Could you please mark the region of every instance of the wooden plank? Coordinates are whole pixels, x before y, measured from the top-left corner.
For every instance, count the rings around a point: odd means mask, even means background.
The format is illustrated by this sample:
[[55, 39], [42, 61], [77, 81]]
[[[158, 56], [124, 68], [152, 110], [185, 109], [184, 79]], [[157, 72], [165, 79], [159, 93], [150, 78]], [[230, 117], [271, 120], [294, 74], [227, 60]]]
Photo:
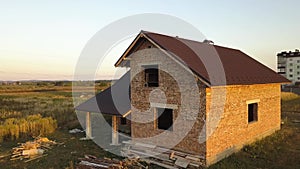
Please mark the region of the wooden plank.
[[25, 161], [26, 163], [34, 160], [40, 158], [47, 156], [47, 154], [45, 154], [43, 155], [37, 156], [33, 158], [29, 158], [31, 159]]
[[119, 143], [118, 128], [117, 120], [117, 116], [115, 115], [113, 116], [112, 117], [112, 141], [111, 145], [118, 145]]
[[131, 113], [131, 110], [130, 110], [127, 112], [122, 116], [123, 118], [127, 116]]
[[141, 159], [144, 161], [148, 163], [156, 164], [156, 165], [169, 169], [178, 169], [178, 167], [169, 165], [163, 163], [148, 159]]
[[126, 141], [122, 141], [122, 143], [127, 144], [135, 144], [133, 143], [129, 140], [128, 141], [124, 140]]
[[175, 165], [176, 165], [183, 168], [187, 168], [187, 167], [190, 163], [190, 161], [184, 158], [177, 158], [176, 162], [175, 160]]
[[157, 129], [158, 124], [157, 123], [157, 108], [156, 107], [152, 108], [154, 109], [153, 113], [154, 111], [154, 117], [153, 121], [154, 127], [153, 125], [154, 129]]
[[152, 158], [154, 158], [164, 161], [170, 162], [174, 162], [174, 161], [170, 159], [168, 154], [160, 154], [156, 155]]
[[194, 163], [191, 162], [191, 163], [188, 165], [193, 166], [197, 168], [200, 168], [201, 165]]
[[19, 157], [9, 159], [12, 161], [20, 159], [21, 159], [25, 158], [23, 156], [19, 156]]
[[130, 152], [141, 156], [152, 157], [155, 155], [148, 153], [134, 150], [129, 150]]
[[189, 160], [191, 160], [195, 161], [200, 162], [200, 159], [192, 156], [187, 155], [185, 158]]
[[105, 168], [109, 168], [109, 166], [100, 164], [93, 163], [86, 161], [82, 161], [78, 164], [86, 166], [100, 167]]
[[92, 138], [92, 134], [91, 119], [91, 113], [90, 112], [86, 112], [86, 137], [87, 139], [91, 139]]
[[5, 154], [7, 155], [2, 155], [1, 154], [0, 159], [6, 157], [10, 155], [11, 154]]
[[143, 143], [136, 143], [135, 146], [145, 147], [148, 148], [152, 148], [152, 149], [156, 147], [156, 145], [147, 144]]
[[138, 39], [140, 39], [141, 36], [144, 36], [141, 32], [135, 39], [130, 46], [129, 46], [121, 57], [120, 59], [119, 57], [119, 59], [115, 65], [117, 68], [121, 62], [122, 62], [129, 52], [135, 45], [137, 43]]
[[22, 155], [22, 153], [18, 154], [16, 154], [11, 156], [11, 158], [14, 158]]

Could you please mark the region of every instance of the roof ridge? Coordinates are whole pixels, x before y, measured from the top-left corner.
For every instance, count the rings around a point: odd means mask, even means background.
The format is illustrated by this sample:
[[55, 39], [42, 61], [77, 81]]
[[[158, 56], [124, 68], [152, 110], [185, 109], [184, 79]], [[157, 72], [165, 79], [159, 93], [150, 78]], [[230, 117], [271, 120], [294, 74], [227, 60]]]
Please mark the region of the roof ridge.
[[[288, 83], [289, 80], [278, 74], [273, 70], [267, 66], [263, 64], [249, 55], [238, 49], [229, 48], [227, 47], [209, 44], [193, 40], [152, 32], [142, 30], [136, 38], [145, 38], [156, 44], [161, 47], [161, 48], [174, 54], [187, 64], [188, 67], [198, 76], [210, 85], [213, 81], [214, 82], [213, 86], [225, 85], [218, 79], [219, 75], [211, 76], [208, 73], [203, 62], [199, 58], [203, 57], [207, 57], [211, 56], [210, 50], [212, 50], [208, 48], [214, 48], [219, 56], [221, 62], [223, 66], [227, 85], [240, 85], [255, 84], [278, 83]], [[196, 52], [190, 48], [195, 48], [199, 48], [200, 49]], [[118, 59], [122, 61], [123, 55]], [[133, 41], [131, 45], [135, 45]], [[246, 77], [251, 77], [250, 79]]]
[[196, 40], [184, 38], [177, 36], [173, 36], [160, 33], [148, 31], [142, 30], [141, 29], [140, 33], [145, 33], [145, 34], [149, 33], [154, 34], [161, 36], [172, 38], [178, 39], [181, 40], [188, 41], [196, 43], [199, 43], [205, 45], [211, 45], [215, 47], [218, 47], [231, 50], [235, 50], [240, 51], [239, 49], [229, 47], [223, 46], [212, 44], [207, 44]]

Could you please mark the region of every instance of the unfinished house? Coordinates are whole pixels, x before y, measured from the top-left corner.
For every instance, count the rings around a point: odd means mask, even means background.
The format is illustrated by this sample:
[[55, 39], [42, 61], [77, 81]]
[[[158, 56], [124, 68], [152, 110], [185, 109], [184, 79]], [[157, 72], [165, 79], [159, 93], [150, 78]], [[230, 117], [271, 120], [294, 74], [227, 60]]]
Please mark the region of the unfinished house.
[[[80, 105], [75, 109], [93, 113], [100, 113], [112, 115], [112, 142], [118, 145], [118, 125], [122, 121], [126, 124], [126, 117], [130, 117], [130, 121], [132, 142], [140, 142], [144, 144], [168, 148], [174, 151], [202, 157], [203, 165], [208, 166], [239, 150], [245, 145], [271, 134], [280, 129], [281, 114], [280, 109], [280, 87], [282, 83], [289, 83], [289, 81], [275, 72], [239, 50], [215, 45], [209, 41], [201, 42], [149, 32], [141, 31], [124, 53], [115, 64], [116, 67], [126, 67], [131, 69], [122, 78], [108, 89], [100, 93], [86, 102]], [[112, 88], [116, 88], [118, 95], [124, 96], [123, 102], [115, 104], [112, 98]], [[89, 130], [86, 135], [90, 135]], [[87, 121], [89, 116], [87, 112]]]

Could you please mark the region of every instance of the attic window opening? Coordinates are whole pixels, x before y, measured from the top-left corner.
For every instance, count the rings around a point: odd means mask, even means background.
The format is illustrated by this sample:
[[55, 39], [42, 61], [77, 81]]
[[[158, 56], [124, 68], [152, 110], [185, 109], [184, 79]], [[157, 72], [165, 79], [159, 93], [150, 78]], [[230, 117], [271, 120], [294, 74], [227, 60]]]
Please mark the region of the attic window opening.
[[120, 120], [120, 124], [122, 125], [126, 125], [127, 123], [126, 117], [121, 117]]
[[159, 78], [158, 65], [146, 65], [148, 66], [143, 66], [145, 69], [145, 86], [148, 87], [158, 87], [159, 85]]
[[248, 123], [258, 121], [258, 103], [250, 103], [252, 104], [248, 104]]
[[157, 117], [158, 115], [157, 124], [157, 128], [159, 129], [173, 131], [173, 109], [163, 108], [157, 108]]

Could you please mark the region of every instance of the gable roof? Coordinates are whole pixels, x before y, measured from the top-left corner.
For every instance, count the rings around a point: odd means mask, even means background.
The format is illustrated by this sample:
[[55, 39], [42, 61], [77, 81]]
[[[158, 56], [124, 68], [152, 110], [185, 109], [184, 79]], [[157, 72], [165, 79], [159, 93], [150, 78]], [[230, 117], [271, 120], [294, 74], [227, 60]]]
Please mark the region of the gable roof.
[[[234, 85], [247, 85], [256, 84], [279, 83], [287, 83], [291, 82], [282, 76], [277, 74], [276, 72], [257, 61], [246, 54], [239, 50], [215, 45], [200, 42], [176, 37], [173, 37], [156, 33], [141, 31], [139, 35], [137, 36], [133, 42], [115, 64], [117, 67], [126, 58], [129, 51], [134, 46], [138, 39], [144, 37], [157, 46], [162, 49], [166, 51], [170, 54], [174, 56], [175, 55], [181, 59], [187, 67], [188, 67], [199, 77], [206, 82], [211, 86]], [[223, 67], [226, 79], [225, 81], [220, 78], [221, 74], [219, 75], [214, 73], [214, 76], [210, 76], [203, 62], [204, 60], [208, 60], [211, 58], [215, 58], [216, 53], [219, 57]], [[213, 64], [212, 62], [209, 63]]]
[[81, 111], [85, 111], [99, 113], [111, 115], [122, 116], [127, 116], [131, 108], [129, 89], [130, 79], [130, 71], [128, 71], [118, 80], [111, 86], [103, 91], [97, 94], [93, 97], [84, 102], [76, 107], [74, 108], [77, 110]]

